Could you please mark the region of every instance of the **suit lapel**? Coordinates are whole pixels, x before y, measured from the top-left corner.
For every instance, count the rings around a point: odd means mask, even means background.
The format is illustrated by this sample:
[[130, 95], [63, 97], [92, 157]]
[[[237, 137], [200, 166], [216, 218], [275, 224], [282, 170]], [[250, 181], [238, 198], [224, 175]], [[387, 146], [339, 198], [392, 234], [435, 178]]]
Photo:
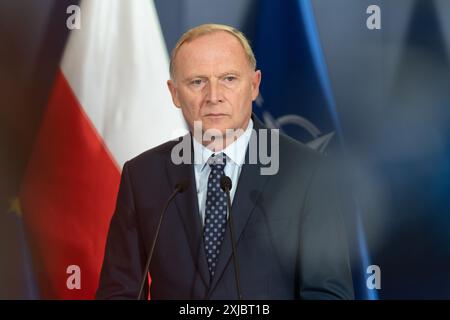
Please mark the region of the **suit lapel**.
[[166, 169], [169, 180], [172, 186], [183, 180], [189, 180], [189, 187], [185, 192], [178, 195], [175, 199], [177, 210], [183, 222], [188, 241], [193, 259], [196, 264], [197, 269], [206, 287], [208, 288], [210, 283], [210, 277], [205, 254], [204, 249], [203, 234], [201, 220], [199, 214], [195, 177], [193, 165], [189, 164], [174, 165], [169, 156], [166, 162]]

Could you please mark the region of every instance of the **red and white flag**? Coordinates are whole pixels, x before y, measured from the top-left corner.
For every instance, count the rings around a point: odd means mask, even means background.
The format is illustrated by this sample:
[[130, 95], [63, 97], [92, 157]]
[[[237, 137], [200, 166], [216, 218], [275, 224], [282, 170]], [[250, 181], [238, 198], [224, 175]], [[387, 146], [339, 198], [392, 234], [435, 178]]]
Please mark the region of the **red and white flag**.
[[38, 280], [41, 297], [49, 299], [89, 299], [94, 297], [98, 281], [110, 219], [114, 209], [122, 165], [127, 160], [148, 149], [172, 138], [175, 131], [186, 131], [181, 112], [173, 106], [165, 83], [168, 78], [168, 57], [154, 5], [151, 0], [86, 0], [81, 2], [81, 29], [71, 31], [60, 68], [29, 162], [21, 188], [20, 198]]

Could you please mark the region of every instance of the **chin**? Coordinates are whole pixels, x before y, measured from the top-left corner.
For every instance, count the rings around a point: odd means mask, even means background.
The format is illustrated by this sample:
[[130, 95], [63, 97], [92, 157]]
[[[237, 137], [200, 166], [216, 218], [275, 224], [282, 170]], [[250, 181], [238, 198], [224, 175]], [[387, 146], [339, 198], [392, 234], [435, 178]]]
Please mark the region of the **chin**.
[[233, 127], [231, 122], [226, 119], [221, 119], [215, 118], [217, 119], [207, 119], [203, 120], [203, 129], [204, 131], [212, 129], [221, 131], [224, 135], [227, 129], [232, 129]]

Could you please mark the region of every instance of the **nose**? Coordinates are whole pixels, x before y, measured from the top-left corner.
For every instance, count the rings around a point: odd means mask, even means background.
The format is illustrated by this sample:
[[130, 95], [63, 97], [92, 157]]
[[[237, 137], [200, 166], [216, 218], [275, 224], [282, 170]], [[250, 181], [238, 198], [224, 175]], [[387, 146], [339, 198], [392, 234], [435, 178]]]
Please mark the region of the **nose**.
[[217, 80], [211, 80], [209, 82], [207, 94], [207, 102], [211, 104], [217, 104], [223, 102], [223, 99], [221, 95], [221, 92], [219, 84]]

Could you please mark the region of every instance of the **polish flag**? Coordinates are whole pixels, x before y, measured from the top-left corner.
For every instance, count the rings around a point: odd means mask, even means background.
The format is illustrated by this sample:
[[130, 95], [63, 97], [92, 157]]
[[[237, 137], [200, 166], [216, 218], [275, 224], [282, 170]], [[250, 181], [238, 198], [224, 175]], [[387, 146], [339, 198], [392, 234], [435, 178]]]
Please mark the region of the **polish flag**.
[[81, 4], [81, 29], [71, 31], [61, 64], [21, 187], [20, 198], [40, 291], [40, 297], [46, 299], [92, 299], [97, 288], [109, 223], [114, 209], [120, 178], [121, 169], [125, 161], [148, 149], [166, 141], [187, 130], [180, 111], [173, 106], [166, 84], [168, 77], [168, 57], [154, 4], [151, 0], [84, 0]]

